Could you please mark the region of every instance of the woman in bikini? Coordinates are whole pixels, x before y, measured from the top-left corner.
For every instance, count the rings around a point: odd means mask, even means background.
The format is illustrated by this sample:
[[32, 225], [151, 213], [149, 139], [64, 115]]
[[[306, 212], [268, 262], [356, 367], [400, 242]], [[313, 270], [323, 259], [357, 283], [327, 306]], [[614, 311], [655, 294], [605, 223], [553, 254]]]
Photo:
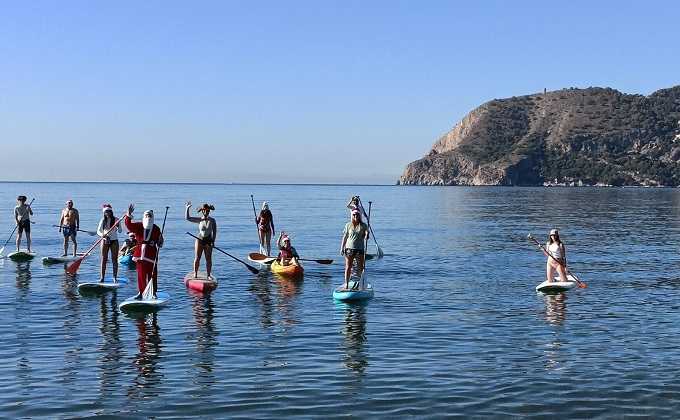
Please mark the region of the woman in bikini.
[[269, 211], [268, 203], [264, 201], [260, 214], [256, 218], [256, 222], [258, 226], [258, 230], [260, 243], [260, 249], [262, 253], [264, 249], [265, 241], [266, 241], [266, 254], [268, 257], [271, 253], [271, 245], [270, 245], [272, 234], [276, 235], [275, 234], [274, 224], [273, 220], [273, 216], [270, 210]]

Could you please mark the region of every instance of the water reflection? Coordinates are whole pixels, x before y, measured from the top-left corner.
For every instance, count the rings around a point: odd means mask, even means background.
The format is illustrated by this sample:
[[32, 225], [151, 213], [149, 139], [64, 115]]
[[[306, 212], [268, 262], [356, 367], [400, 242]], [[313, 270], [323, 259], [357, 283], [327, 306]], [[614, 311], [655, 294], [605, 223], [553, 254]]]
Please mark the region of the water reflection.
[[363, 302], [351, 304], [336, 302], [336, 307], [344, 311], [343, 318], [345, 325], [345, 329], [341, 332], [344, 338], [342, 345], [345, 353], [341, 360], [347, 368], [356, 372], [362, 373], [368, 365], [367, 357], [368, 353], [368, 347], [363, 344], [367, 341], [366, 332], [366, 317], [367, 303]]
[[119, 383], [117, 382], [118, 376], [117, 367], [120, 366], [125, 354], [124, 345], [121, 340], [119, 319], [120, 313], [117, 309], [118, 302], [117, 292], [113, 290], [113, 293], [102, 295], [100, 299], [100, 319], [99, 330], [103, 336], [104, 342], [100, 349], [101, 353], [100, 362], [100, 371], [99, 375], [101, 391], [105, 394], [113, 390], [117, 390]]
[[192, 358], [196, 362], [192, 365], [196, 368], [195, 373], [195, 383], [198, 387], [208, 389], [215, 383], [216, 378], [213, 372], [214, 368], [215, 354], [214, 349], [219, 344], [217, 339], [219, 334], [215, 329], [213, 324], [214, 314], [214, 305], [210, 294], [202, 295], [195, 295], [192, 307], [196, 329], [195, 333], [191, 334], [195, 337], [192, 341], [195, 341], [196, 351]]
[[162, 369], [159, 364], [162, 347], [162, 340], [160, 336], [160, 330], [157, 320], [157, 312], [153, 312], [145, 317], [136, 318], [135, 320], [138, 332], [138, 337], [136, 341], [139, 350], [133, 361], [137, 374], [126, 395], [131, 398], [144, 398], [152, 396], [158, 396], [159, 392], [153, 389], [161, 383], [164, 376], [161, 372]]
[[16, 288], [20, 291], [22, 296], [24, 296], [28, 293], [32, 276], [30, 269], [30, 260], [25, 262], [17, 262], [15, 266], [16, 282]]
[[546, 303], [546, 309], [545, 318], [548, 323], [552, 325], [563, 325], [565, 321], [567, 305], [566, 302], [567, 297], [565, 293], [559, 293], [555, 294], [549, 294], [545, 295]]
[[[565, 357], [565, 351], [562, 347], [566, 344], [561, 338], [561, 328], [555, 328], [548, 336], [549, 340], [545, 345], [543, 365], [546, 369], [553, 370], [560, 370], [567, 361]], [[556, 294], [548, 294], [544, 295], [546, 304], [545, 318], [548, 324], [554, 327], [564, 327], [567, 310], [567, 295], [564, 293], [558, 293]]]
[[295, 309], [299, 300], [299, 296], [302, 290], [303, 277], [290, 277], [275, 275], [271, 273], [261, 273], [256, 279], [251, 281], [249, 291], [253, 293], [261, 312], [260, 318], [260, 324], [264, 327], [271, 327], [281, 323], [285, 332], [290, 330], [290, 325], [299, 322]]

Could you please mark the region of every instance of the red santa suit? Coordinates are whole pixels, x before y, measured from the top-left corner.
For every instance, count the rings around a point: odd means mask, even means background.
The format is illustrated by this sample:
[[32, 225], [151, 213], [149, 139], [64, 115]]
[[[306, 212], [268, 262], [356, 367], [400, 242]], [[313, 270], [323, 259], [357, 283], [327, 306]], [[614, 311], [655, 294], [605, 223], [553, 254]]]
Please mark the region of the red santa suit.
[[139, 294], [145, 290], [149, 278], [153, 278], [154, 295], [158, 289], [157, 282], [157, 263], [154, 264], [158, 254], [158, 250], [163, 244], [163, 238], [160, 228], [154, 224], [150, 229], [144, 229], [142, 222], [132, 222], [130, 217], [126, 213], [125, 218], [125, 225], [128, 230], [136, 235], [138, 242], [137, 246], [134, 251], [132, 259], [137, 262], [138, 285]]

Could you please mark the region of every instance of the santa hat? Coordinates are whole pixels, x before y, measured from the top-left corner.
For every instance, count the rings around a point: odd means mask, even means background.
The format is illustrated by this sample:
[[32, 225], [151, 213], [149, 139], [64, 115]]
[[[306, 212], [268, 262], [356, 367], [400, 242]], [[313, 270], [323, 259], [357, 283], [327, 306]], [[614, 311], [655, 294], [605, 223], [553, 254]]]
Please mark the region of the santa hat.
[[110, 204], [104, 204], [103, 207], [103, 212], [110, 211], [112, 211], [112, 208]]

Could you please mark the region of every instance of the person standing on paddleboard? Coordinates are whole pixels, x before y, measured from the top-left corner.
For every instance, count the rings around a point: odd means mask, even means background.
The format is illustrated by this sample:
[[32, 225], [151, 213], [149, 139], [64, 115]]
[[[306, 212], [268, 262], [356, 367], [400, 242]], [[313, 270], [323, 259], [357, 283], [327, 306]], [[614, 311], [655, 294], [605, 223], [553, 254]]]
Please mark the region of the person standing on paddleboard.
[[560, 241], [559, 234], [557, 229], [551, 229], [549, 239], [546, 245], [548, 259], [547, 261], [546, 268], [547, 280], [551, 282], [555, 281], [554, 276], [555, 270], [559, 275], [561, 281], [566, 283], [567, 279], [565, 269], [567, 265], [566, 258], [566, 252], [564, 244]]
[[267, 202], [263, 202], [262, 208], [260, 214], [256, 218], [256, 222], [258, 226], [259, 239], [260, 243], [260, 249], [263, 250], [266, 241], [266, 246], [267, 256], [271, 255], [271, 246], [270, 244], [272, 235], [275, 234], [274, 224], [273, 219], [273, 215], [270, 210]]
[[359, 276], [360, 278], [363, 274], [365, 263], [365, 242], [369, 237], [368, 225], [361, 220], [361, 210], [357, 207], [351, 208], [351, 220], [344, 227], [340, 253], [345, 256], [346, 265], [345, 266], [345, 288], [348, 288], [352, 267], [356, 259]]
[[59, 232], [63, 233], [63, 251], [62, 257], [66, 257], [68, 254], [68, 239], [71, 238], [73, 247], [73, 256], [75, 257], [77, 253], [77, 242], [76, 238], [79, 227], [79, 213], [77, 209], [73, 208], [73, 201], [69, 198], [66, 202], [66, 208], [62, 210], [59, 225]]
[[278, 254], [280, 266], [299, 265], [298, 258], [299, 260], [299, 256], [296, 250], [291, 244], [291, 240], [289, 235], [285, 235], [285, 232], [281, 231], [278, 239], [277, 240], [277, 247], [280, 251], [279, 256]]
[[19, 195], [17, 199], [19, 203], [14, 209], [14, 214], [15, 222], [18, 227], [18, 234], [16, 242], [16, 251], [19, 251], [23, 232], [25, 231], [26, 235], [26, 244], [28, 252], [30, 252], [31, 243], [30, 228], [30, 216], [34, 214], [30, 206], [25, 204], [27, 197], [23, 195]]
[[216, 239], [217, 231], [217, 224], [214, 218], [210, 217], [210, 211], [215, 209], [215, 207], [206, 203], [196, 209], [204, 215], [201, 217], [189, 217], [189, 210], [192, 205], [191, 200], [186, 205], [185, 219], [190, 222], [199, 224], [199, 230], [198, 237], [195, 242], [194, 274], [194, 278], [197, 278], [199, 266], [200, 266], [201, 255], [205, 254], [207, 279], [211, 277], [212, 261], [212, 251], [214, 243]]
[[163, 238], [161, 230], [158, 226], [154, 224], [154, 215], [153, 210], [145, 210], [143, 217], [142, 222], [132, 222], [134, 205], [130, 204], [124, 220], [126, 228], [131, 232], [135, 234], [138, 240], [138, 244], [133, 254], [133, 260], [137, 262], [138, 286], [138, 293], [134, 298], [140, 300], [149, 280], [153, 281], [153, 298], [157, 299], [156, 293], [158, 289], [157, 284], [157, 276], [158, 270], [157, 263], [158, 249], [163, 246]]
[[101, 276], [99, 282], [103, 282], [105, 277], [107, 261], [110, 252], [113, 268], [113, 276], [114, 282], [117, 282], [119, 243], [117, 233], [122, 233], [122, 228], [119, 223], [118, 226], [107, 234], [116, 221], [112, 208], [110, 204], [104, 204], [103, 209], [104, 217], [100, 220], [97, 231], [98, 235], [105, 238], [100, 242], [101, 258]]

